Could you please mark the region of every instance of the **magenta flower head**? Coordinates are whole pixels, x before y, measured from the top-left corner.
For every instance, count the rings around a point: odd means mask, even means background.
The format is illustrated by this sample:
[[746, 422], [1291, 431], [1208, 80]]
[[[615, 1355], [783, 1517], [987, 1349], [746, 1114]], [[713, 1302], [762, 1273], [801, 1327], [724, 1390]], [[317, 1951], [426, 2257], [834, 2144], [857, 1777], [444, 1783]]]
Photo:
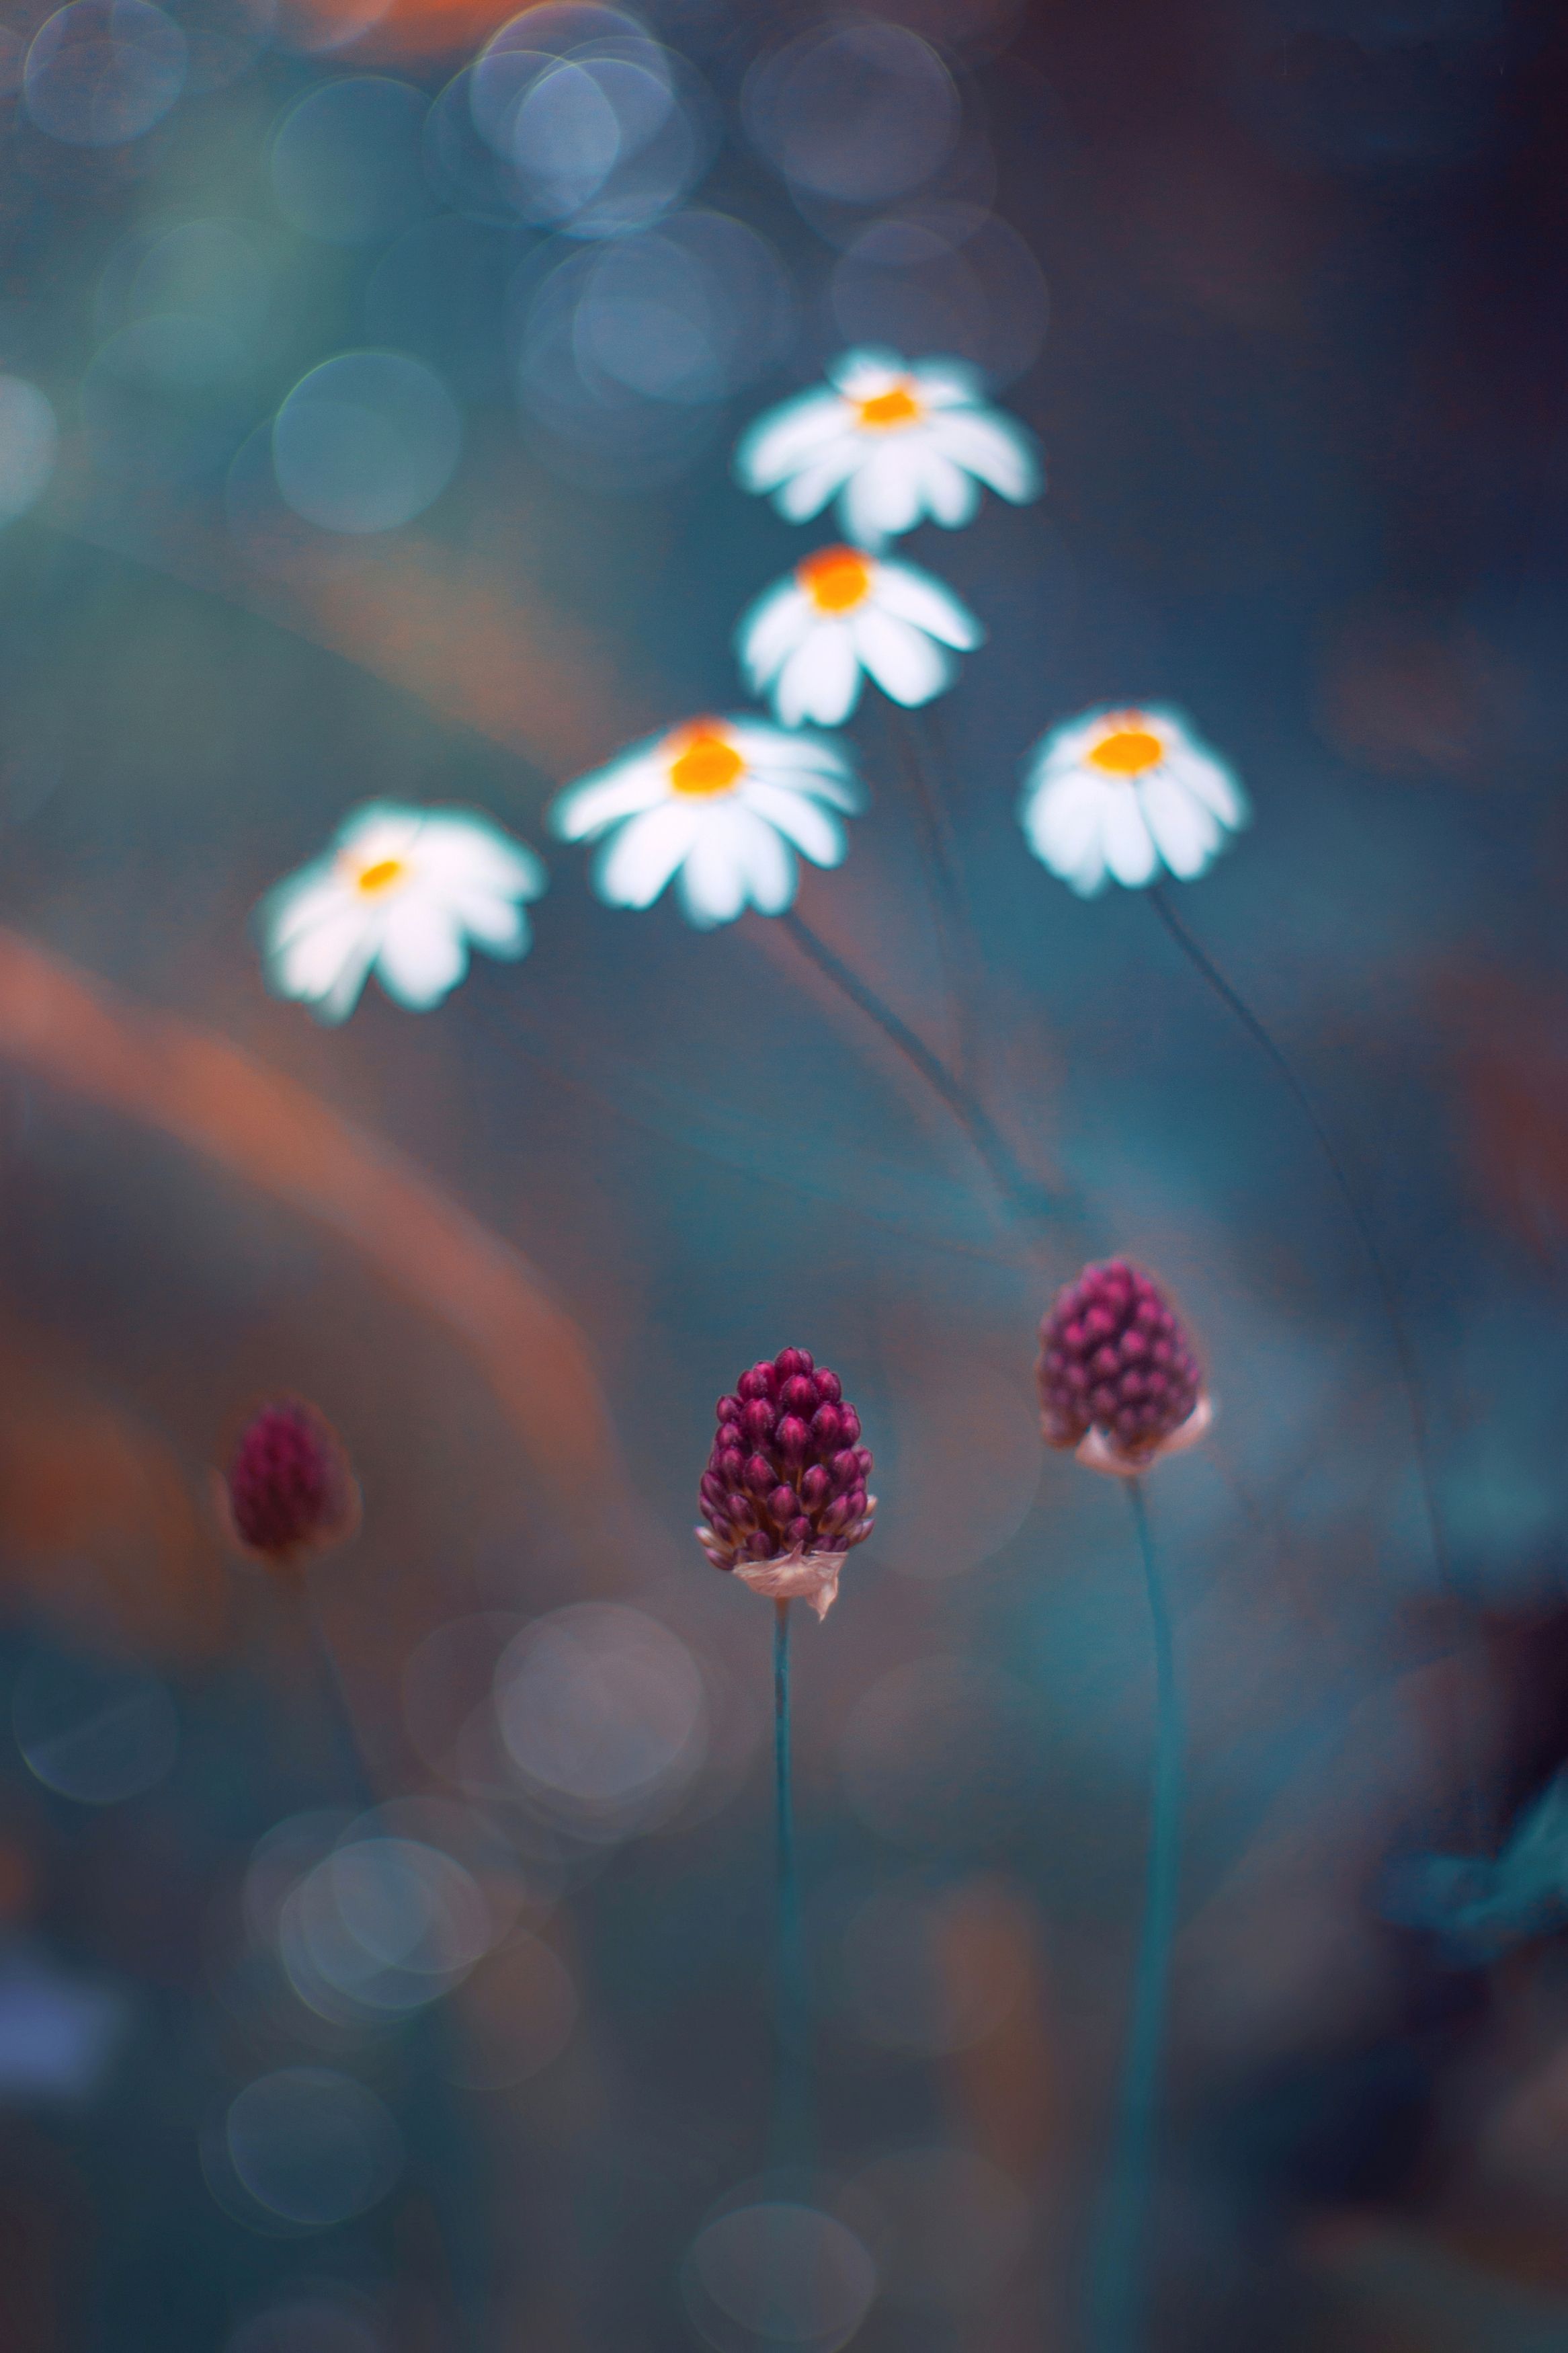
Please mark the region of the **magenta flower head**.
[[695, 1532], [715, 1567], [738, 1576], [752, 1589], [776, 1600], [805, 1599], [822, 1620], [835, 1600], [844, 1556], [871, 1532], [877, 1500], [866, 1491], [873, 1457], [860, 1442], [861, 1424], [836, 1374], [817, 1367], [807, 1351], [785, 1347], [773, 1360], [757, 1363], [742, 1376], [733, 1393], [719, 1399], [717, 1435], [700, 1486], [700, 1509], [706, 1525]]
[[334, 1548], [353, 1535], [360, 1522], [361, 1497], [345, 1449], [332, 1427], [314, 1407], [298, 1398], [282, 1398], [263, 1406], [244, 1427], [235, 1446], [221, 1493], [230, 1533], [242, 1549], [275, 1571], [296, 1572], [311, 1557]]
[[1042, 1323], [1037, 1373], [1044, 1438], [1055, 1448], [1075, 1448], [1080, 1463], [1110, 1476], [1137, 1477], [1165, 1453], [1182, 1451], [1204, 1436], [1213, 1412], [1187, 1333], [1153, 1279], [1121, 1259], [1087, 1266], [1076, 1282], [1062, 1289]]

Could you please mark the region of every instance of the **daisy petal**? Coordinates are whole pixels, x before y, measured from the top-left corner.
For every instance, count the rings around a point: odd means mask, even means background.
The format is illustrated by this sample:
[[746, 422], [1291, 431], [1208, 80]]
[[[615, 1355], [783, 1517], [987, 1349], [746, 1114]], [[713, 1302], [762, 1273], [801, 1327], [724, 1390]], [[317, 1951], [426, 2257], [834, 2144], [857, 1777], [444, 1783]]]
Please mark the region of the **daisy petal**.
[[350, 814], [339, 829], [333, 845], [339, 852], [351, 857], [356, 864], [372, 864], [389, 858], [407, 859], [425, 826], [425, 812], [398, 804], [377, 802], [363, 805]]
[[777, 715], [787, 728], [809, 722], [835, 727], [848, 716], [858, 700], [860, 678], [856, 629], [839, 619], [818, 624], [787, 659], [778, 676], [774, 695]]
[[592, 839], [616, 822], [658, 806], [668, 794], [668, 777], [663, 759], [654, 755], [654, 747], [665, 740], [661, 737], [647, 740], [616, 761], [571, 785], [556, 797], [547, 815], [551, 829], [558, 838], [570, 841]]
[[846, 482], [854, 476], [859, 461], [859, 447], [852, 436], [847, 435], [828, 447], [818, 459], [784, 483], [773, 494], [774, 506], [786, 520], [805, 522], [819, 512]]
[[1089, 776], [1078, 772], [1051, 781], [1027, 798], [1022, 814], [1025, 829], [1033, 849], [1051, 871], [1065, 879], [1079, 867], [1091, 848], [1100, 842], [1106, 788]]
[[814, 620], [810, 599], [790, 576], [763, 593], [742, 617], [736, 630], [735, 645], [742, 670], [752, 691], [760, 692], [775, 675], [789, 655], [802, 643]]
[[865, 789], [836, 739], [804, 731], [786, 731], [740, 719], [726, 720], [725, 726], [752, 776], [813, 794], [850, 813], [858, 813], [868, 804]]
[[1037, 495], [1043, 485], [1043, 474], [1032, 438], [1013, 420], [996, 413], [965, 409], [942, 411], [930, 421], [931, 441], [948, 457], [1014, 503], [1023, 503]]
[[850, 349], [830, 364], [826, 372], [829, 380], [847, 399], [858, 401], [879, 395], [900, 382], [910, 372], [902, 356], [889, 347], [881, 345], [861, 345]]
[[317, 860], [269, 892], [260, 903], [258, 920], [265, 941], [272, 953], [278, 953], [320, 923], [331, 921], [347, 903], [343, 881], [332, 860]]
[[442, 891], [440, 904], [462, 928], [469, 938], [498, 956], [514, 958], [524, 955], [531, 938], [530, 923], [521, 903], [471, 883], [461, 888]]
[[760, 816], [742, 809], [736, 814], [745, 821], [741, 837], [745, 881], [752, 904], [763, 914], [773, 915], [783, 912], [793, 901], [795, 889], [795, 864], [778, 831]]
[[1204, 871], [1221, 844], [1221, 828], [1212, 812], [1167, 771], [1156, 771], [1138, 787], [1139, 799], [1154, 843], [1169, 870], [1180, 879], [1194, 879]]
[[878, 566], [876, 601], [880, 608], [915, 625], [938, 639], [961, 650], [970, 650], [983, 643], [985, 632], [979, 622], [941, 580], [913, 566], [885, 558]]
[[977, 369], [957, 359], [938, 359], [917, 364], [910, 372], [917, 385], [922, 405], [933, 408], [973, 406], [982, 399], [984, 387]]
[[531, 850], [483, 820], [453, 814], [431, 814], [417, 836], [417, 861], [421, 871], [441, 883], [465, 883], [510, 896], [532, 900], [545, 889], [548, 878], [542, 862]]
[[744, 806], [774, 828], [816, 864], [826, 868], [840, 864], [847, 849], [846, 832], [838, 818], [817, 801], [784, 785], [751, 777], [741, 790]]
[[917, 454], [906, 445], [878, 448], [861, 463], [844, 487], [840, 509], [848, 536], [873, 548], [889, 537], [907, 532], [919, 521], [921, 512], [920, 482]]
[[955, 668], [952, 656], [922, 631], [889, 613], [868, 609], [858, 615], [854, 628], [861, 659], [868, 671], [892, 700], [909, 708], [928, 702], [950, 682]]
[[921, 454], [921, 480], [925, 504], [933, 520], [945, 528], [961, 528], [973, 520], [980, 503], [980, 491], [975, 480], [938, 446], [928, 446]]
[[377, 934], [374, 923], [367, 922], [363, 909], [345, 897], [341, 897], [335, 910], [319, 916], [310, 928], [287, 941], [270, 943], [266, 961], [268, 982], [275, 993], [310, 1002], [323, 1003], [342, 994], [352, 977], [339, 1018], [353, 1008], [374, 953]]
[[816, 456], [846, 426], [846, 409], [837, 393], [815, 387], [767, 412], [742, 436], [734, 455], [734, 470], [744, 488], [763, 493], [775, 489], [787, 477]]
[[647, 907], [658, 897], [689, 850], [699, 831], [700, 811], [692, 803], [668, 802], [634, 817], [617, 831], [598, 854], [594, 871], [594, 885], [599, 896], [608, 903], [639, 909]]
[[441, 909], [411, 895], [387, 909], [375, 961], [378, 976], [387, 992], [409, 1009], [425, 1010], [436, 1005], [463, 976], [469, 960], [461, 930]]
[[704, 930], [736, 918], [745, 903], [747, 836], [740, 820], [744, 813], [732, 805], [708, 809], [680, 871], [679, 887], [684, 912], [694, 925]]
[[1114, 878], [1127, 887], [1142, 887], [1152, 878], [1158, 865], [1154, 847], [1137, 797], [1124, 786], [1109, 792], [1103, 805], [1101, 837], [1105, 861]]
[[1226, 828], [1237, 829], [1247, 824], [1251, 811], [1239, 781], [1224, 763], [1184, 741], [1171, 744], [1164, 764], [1167, 772], [1202, 802]]

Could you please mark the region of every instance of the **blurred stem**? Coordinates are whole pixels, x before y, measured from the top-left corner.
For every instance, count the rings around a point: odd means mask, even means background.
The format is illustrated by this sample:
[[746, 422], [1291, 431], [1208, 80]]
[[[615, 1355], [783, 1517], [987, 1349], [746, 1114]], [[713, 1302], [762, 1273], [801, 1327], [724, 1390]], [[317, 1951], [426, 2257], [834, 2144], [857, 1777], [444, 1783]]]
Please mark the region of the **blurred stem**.
[[791, 1732], [791, 1603], [785, 1599], [774, 1602], [773, 1662], [775, 1799], [775, 2021], [779, 2045], [771, 2163], [775, 2170], [802, 2167], [808, 2160], [813, 2130], [809, 2003], [795, 1832]]
[[1145, 2304], [1145, 2244], [1171, 1958], [1176, 1927], [1182, 1802], [1182, 1725], [1170, 1611], [1151, 1535], [1142, 1481], [1131, 1478], [1127, 1484], [1140, 1548], [1150, 1613], [1156, 1680], [1155, 1741], [1143, 1918], [1133, 1987], [1132, 2011], [1120, 2093], [1114, 2149], [1091, 2255], [1091, 2342], [1097, 2353], [1134, 2353], [1142, 2337]]
[[348, 1775], [354, 1784], [356, 1797], [366, 1810], [377, 1805], [376, 1786], [359, 1733], [333, 1646], [330, 1641], [321, 1612], [314, 1579], [308, 1571], [300, 1576], [295, 1588], [309, 1632], [309, 1638], [321, 1669], [328, 1712], [333, 1720]]
[[977, 1062], [975, 1023], [978, 991], [973, 940], [954, 836], [940, 782], [943, 763], [930, 704], [913, 712], [884, 694], [889, 733], [894, 741], [914, 810], [931, 877], [938, 918], [938, 934], [948, 991], [952, 1006], [960, 1076], [972, 1084]]
[[[1163, 890], [1156, 884], [1146, 893], [1163, 925], [1205, 981], [1234, 1014], [1264, 1053], [1291, 1095], [1318, 1144], [1362, 1246], [1383, 1309], [1393, 1345], [1410, 1422], [1418, 1487], [1440, 1595], [1452, 1615], [1458, 1618], [1461, 1598], [1440, 1517], [1432, 1463], [1428, 1419], [1419, 1364], [1394, 1286], [1369, 1217], [1336, 1147], [1300, 1077], [1280, 1046], [1213, 962], [1167, 900]], [[1457, 1671], [1453, 1703], [1455, 1750], [1465, 1791], [1471, 1841], [1479, 1852], [1485, 1847], [1485, 1823], [1478, 1766], [1461, 1677]]]
[[1031, 1218], [1053, 1214], [1056, 1205], [1046, 1188], [1026, 1176], [973, 1091], [957, 1080], [924, 1042], [805, 923], [793, 908], [777, 918], [812, 964], [864, 1015], [869, 1018], [939, 1097], [963, 1129], [1011, 1210]]

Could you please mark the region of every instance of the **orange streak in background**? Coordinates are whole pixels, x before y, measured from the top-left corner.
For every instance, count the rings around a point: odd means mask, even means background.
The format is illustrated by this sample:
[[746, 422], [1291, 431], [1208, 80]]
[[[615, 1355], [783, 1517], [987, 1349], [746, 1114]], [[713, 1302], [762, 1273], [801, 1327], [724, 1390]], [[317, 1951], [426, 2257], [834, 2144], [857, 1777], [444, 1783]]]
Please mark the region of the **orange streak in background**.
[[[311, 638], [418, 697], [431, 710], [525, 755], [554, 779], [594, 765], [658, 723], [652, 713], [637, 706], [599, 645], [469, 556], [451, 557], [433, 542], [409, 539], [341, 566], [298, 565], [287, 584], [312, 622]], [[269, 599], [248, 583], [243, 599], [266, 615]]]
[[632, 1512], [608, 1416], [582, 1334], [522, 1254], [487, 1229], [387, 1146], [356, 1129], [295, 1082], [266, 1068], [230, 1042], [184, 1022], [113, 1002], [105, 989], [14, 933], [0, 928], [0, 1054], [169, 1135], [249, 1181], [349, 1242], [404, 1296], [435, 1315], [472, 1352], [576, 1535], [600, 1555], [601, 1583], [618, 1563], [633, 1533]]
[[589, 628], [553, 609], [525, 580], [474, 549], [456, 550], [414, 532], [390, 535], [381, 545], [331, 543], [283, 513], [246, 557], [205, 513], [174, 510], [153, 495], [100, 501], [79, 445], [67, 444], [44, 519], [78, 538], [260, 617], [392, 683], [438, 714], [528, 760], [553, 782], [589, 768], [668, 717], [646, 695], [627, 687], [623, 666]]

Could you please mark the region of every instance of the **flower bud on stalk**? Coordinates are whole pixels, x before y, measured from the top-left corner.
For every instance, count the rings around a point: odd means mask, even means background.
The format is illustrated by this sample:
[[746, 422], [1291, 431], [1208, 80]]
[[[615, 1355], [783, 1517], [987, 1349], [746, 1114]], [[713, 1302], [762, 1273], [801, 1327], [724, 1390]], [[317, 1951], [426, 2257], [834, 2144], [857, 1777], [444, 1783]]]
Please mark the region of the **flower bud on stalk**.
[[1189, 1448], [1204, 1435], [1212, 1419], [1212, 1409], [1188, 1335], [1157, 1283], [1122, 1259], [1087, 1266], [1075, 1282], [1063, 1288], [1042, 1323], [1037, 1371], [1045, 1439], [1055, 1448], [1075, 1448], [1079, 1463], [1107, 1475], [1137, 1478], [1165, 1454]]
[[860, 1420], [835, 1373], [816, 1367], [809, 1352], [789, 1347], [750, 1368], [717, 1406], [717, 1435], [701, 1483], [700, 1506], [706, 1525], [695, 1532], [715, 1567], [738, 1575], [752, 1589], [777, 1600], [805, 1599], [822, 1620], [834, 1602], [845, 1554], [871, 1532], [877, 1500], [866, 1491], [873, 1457], [860, 1440]]
[[237, 1440], [220, 1490], [228, 1531], [240, 1548], [275, 1572], [295, 1577], [310, 1559], [333, 1549], [356, 1533], [361, 1514], [361, 1495], [344, 1447], [326, 1418], [302, 1399], [284, 1398], [268, 1403], [249, 1420]]

